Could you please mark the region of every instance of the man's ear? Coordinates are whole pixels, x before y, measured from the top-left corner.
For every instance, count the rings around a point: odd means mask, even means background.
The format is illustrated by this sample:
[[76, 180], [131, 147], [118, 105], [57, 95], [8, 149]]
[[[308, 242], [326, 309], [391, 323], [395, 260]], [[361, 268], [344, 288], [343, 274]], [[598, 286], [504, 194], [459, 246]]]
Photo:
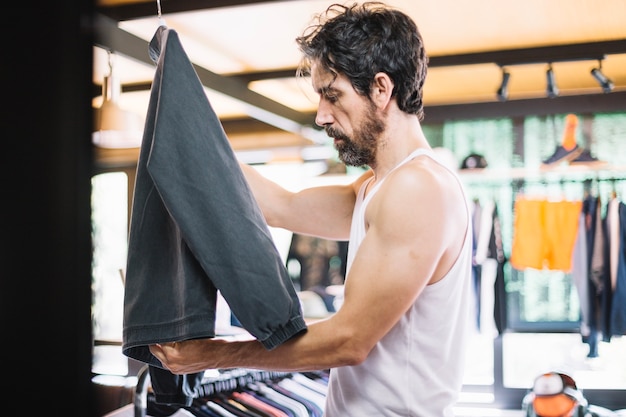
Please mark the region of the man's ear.
[[383, 72], [380, 72], [375, 75], [371, 90], [371, 98], [375, 105], [381, 109], [386, 107], [391, 99], [393, 91], [394, 85], [393, 81], [390, 79], [389, 75]]

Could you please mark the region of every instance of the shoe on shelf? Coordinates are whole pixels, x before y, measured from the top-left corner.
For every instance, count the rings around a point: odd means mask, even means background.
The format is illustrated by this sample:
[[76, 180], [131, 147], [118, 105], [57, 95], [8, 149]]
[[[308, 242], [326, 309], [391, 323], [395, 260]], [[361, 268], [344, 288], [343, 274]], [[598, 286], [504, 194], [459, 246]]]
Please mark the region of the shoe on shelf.
[[587, 165], [598, 166], [607, 164], [607, 162], [600, 160], [596, 157], [592, 156], [590, 150], [585, 149], [575, 158], [568, 163], [578, 165]]
[[565, 125], [561, 142], [561, 145], [566, 149], [570, 149], [576, 146], [576, 132], [578, 124], [578, 117], [574, 114], [568, 114], [565, 119]]
[[580, 146], [576, 145], [572, 148], [568, 150], [559, 144], [556, 148], [554, 153], [550, 157], [543, 161], [543, 165], [550, 165], [550, 166], [559, 164], [563, 162], [569, 162], [575, 159], [581, 155], [584, 150]]

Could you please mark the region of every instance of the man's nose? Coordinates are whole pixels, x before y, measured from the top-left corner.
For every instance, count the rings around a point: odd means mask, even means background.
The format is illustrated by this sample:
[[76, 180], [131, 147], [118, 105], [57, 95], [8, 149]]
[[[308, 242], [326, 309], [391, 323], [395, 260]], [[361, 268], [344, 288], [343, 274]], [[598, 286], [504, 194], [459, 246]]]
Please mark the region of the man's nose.
[[315, 122], [318, 126], [323, 127], [326, 125], [331, 124], [333, 120], [330, 112], [327, 105], [321, 100], [319, 104], [315, 119]]

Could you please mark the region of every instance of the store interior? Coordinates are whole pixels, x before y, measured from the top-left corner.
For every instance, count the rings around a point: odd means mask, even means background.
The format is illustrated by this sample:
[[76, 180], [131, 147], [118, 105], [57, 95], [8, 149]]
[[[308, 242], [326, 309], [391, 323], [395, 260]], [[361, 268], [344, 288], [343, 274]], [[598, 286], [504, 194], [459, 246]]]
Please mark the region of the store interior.
[[[4, 164], [7, 194], [13, 203], [7, 206], [6, 274], [2, 278], [3, 327], [11, 340], [41, 349], [40, 360], [11, 363], [16, 399], [27, 405], [33, 394], [20, 389], [33, 383], [33, 375], [45, 375], [52, 381], [43, 394], [50, 414], [78, 414], [98, 417], [124, 409], [125, 416], [135, 415], [137, 376], [143, 367], [121, 356], [121, 295], [126, 231], [141, 127], [155, 70], [147, 52], [149, 40], [161, 22], [178, 31], [237, 155], [277, 181], [294, 188], [329, 181], [348, 181], [355, 172], [337, 166], [332, 147], [314, 126], [315, 105], [308, 83], [294, 78], [297, 54], [293, 40], [313, 14], [331, 4], [326, 1], [164, 1], [102, 0], [93, 3], [76, 0], [67, 5], [42, 4], [35, 15], [25, 4], [10, 28], [25, 39], [34, 33], [45, 47], [25, 42], [11, 43], [9, 54], [19, 65], [7, 65], [7, 100], [23, 104], [26, 97], [36, 97], [33, 103], [13, 106], [37, 123], [9, 123], [7, 131], [11, 164]], [[496, 3], [484, 0], [467, 4], [403, 0], [389, 2], [413, 14], [427, 42], [431, 63], [425, 95], [425, 131], [433, 147], [438, 148], [458, 170], [473, 200], [495, 203], [501, 220], [505, 256], [511, 257], [514, 231], [514, 204], [520, 191], [551, 198], [565, 196], [581, 200], [589, 191], [606, 202], [612, 194], [623, 199], [626, 186], [626, 4], [620, 0]], [[466, 379], [456, 412], [458, 417], [522, 416], [521, 402], [536, 376], [548, 370], [571, 373], [590, 403], [613, 410], [626, 409], [626, 346], [621, 335], [599, 340], [591, 357], [589, 344], [582, 340], [580, 300], [570, 274], [559, 271], [519, 271], [504, 261], [504, 294], [495, 288], [495, 281], [482, 280], [475, 310], [476, 327], [467, 351]], [[547, 168], [543, 165], [561, 142], [567, 116], [578, 116], [577, 141], [599, 164], [557, 164]], [[110, 147], [93, 144], [102, 129], [96, 125], [106, 101], [130, 120]], [[107, 219], [115, 251], [100, 259], [99, 215]], [[467, 155], [482, 154], [489, 166], [475, 170], [460, 169]], [[287, 260], [293, 236], [273, 229], [276, 242]], [[14, 319], [16, 312], [37, 311], [37, 329]], [[558, 95], [552, 97], [547, 90], [548, 69], [555, 76]], [[298, 266], [291, 265], [295, 285], [301, 285]], [[323, 287], [331, 293], [337, 281], [329, 280]], [[599, 69], [604, 78], [591, 75]]]

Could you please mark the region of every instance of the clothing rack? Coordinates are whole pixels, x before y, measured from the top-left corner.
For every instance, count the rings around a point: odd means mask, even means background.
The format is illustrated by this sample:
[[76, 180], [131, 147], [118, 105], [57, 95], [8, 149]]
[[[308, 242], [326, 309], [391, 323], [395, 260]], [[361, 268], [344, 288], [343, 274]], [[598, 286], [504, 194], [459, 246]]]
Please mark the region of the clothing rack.
[[200, 397], [207, 397], [218, 393], [232, 391], [245, 387], [252, 383], [291, 377], [292, 373], [273, 371], [268, 371], [236, 368], [231, 370], [220, 372], [219, 376], [206, 378], [200, 385], [198, 393]]
[[614, 184], [622, 181], [626, 181], [626, 174], [625, 176], [600, 178], [596, 177], [586, 177], [582, 179], [572, 178], [542, 178], [520, 179], [516, 179], [512, 181], [512, 184], [517, 184], [521, 185], [528, 184], [542, 184], [546, 185], [555, 184], [581, 184], [586, 187], [591, 187], [600, 183], [609, 183]]
[[[284, 378], [289, 378], [294, 375], [288, 372], [270, 371], [259, 370], [243, 368], [237, 368], [229, 370], [216, 371], [214, 375], [210, 374], [204, 378], [198, 389], [198, 398], [210, 397], [220, 393], [225, 393], [245, 388], [251, 384], [272, 380], [278, 380]], [[139, 371], [137, 375], [137, 383], [134, 398], [134, 417], [146, 417], [148, 405], [148, 389], [150, 380], [149, 375], [149, 365], [145, 364]], [[303, 375], [311, 374], [305, 372]]]
[[134, 400], [134, 417], [146, 417], [147, 413], [147, 393], [149, 378], [149, 367], [146, 363], [138, 372], [137, 377], [137, 383], [135, 391]]

